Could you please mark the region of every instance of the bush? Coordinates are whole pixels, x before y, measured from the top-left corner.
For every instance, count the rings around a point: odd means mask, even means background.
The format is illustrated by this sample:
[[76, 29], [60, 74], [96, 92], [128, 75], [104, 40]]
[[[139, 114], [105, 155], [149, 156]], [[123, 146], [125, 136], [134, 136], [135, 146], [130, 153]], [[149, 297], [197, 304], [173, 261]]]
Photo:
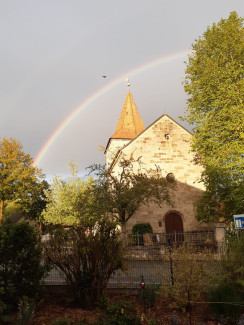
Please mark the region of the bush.
[[107, 309], [107, 314], [105, 318], [98, 324], [101, 325], [140, 325], [141, 323], [139, 317], [135, 316], [135, 312], [132, 306], [127, 302], [121, 301], [119, 301], [115, 304], [110, 305]]
[[104, 294], [109, 280], [112, 274], [117, 270], [122, 268], [123, 262], [124, 250], [116, 228], [116, 224], [106, 219], [91, 222], [89, 227], [81, 224], [74, 225], [67, 229], [62, 226], [56, 226], [50, 230], [50, 241], [45, 244], [45, 256], [53, 265], [64, 273], [67, 282], [73, 290], [73, 294], [80, 306], [89, 307], [97, 303]]
[[210, 292], [210, 302], [211, 302], [210, 306], [213, 312], [218, 318], [218, 319], [223, 318], [227, 323], [225, 324], [236, 324], [239, 318], [242, 311], [243, 311], [243, 307], [241, 306], [242, 302], [242, 298], [240, 294], [237, 290], [236, 287], [229, 283], [220, 283], [216, 288], [212, 288]]
[[152, 235], [153, 231], [151, 225], [148, 223], [139, 223], [141, 224], [137, 224], [133, 226], [132, 230], [132, 234], [135, 235], [140, 234], [151, 233]]
[[[208, 251], [198, 252], [193, 246], [185, 244], [179, 247], [175, 247], [165, 255], [166, 261], [170, 264], [171, 270], [170, 278], [171, 282], [169, 285], [164, 285], [161, 290], [162, 294], [168, 297], [172, 300], [172, 306], [180, 310], [190, 312], [192, 308], [192, 301], [198, 301], [201, 295], [206, 289], [208, 285], [207, 278], [209, 275], [209, 263], [211, 263], [211, 256]], [[168, 282], [168, 275], [163, 282]]]
[[142, 223], [134, 225], [132, 229], [132, 233], [134, 238], [133, 239], [136, 245], [143, 246], [144, 244], [144, 240], [143, 235], [147, 233], [152, 234], [153, 232], [151, 225], [148, 223]]
[[28, 325], [32, 324], [32, 321], [34, 314], [35, 305], [33, 300], [28, 298], [29, 297], [24, 296], [21, 300], [19, 304], [18, 321], [17, 325]]
[[0, 318], [1, 316], [1, 307], [2, 309], [2, 314], [9, 308], [16, 307], [23, 296], [26, 296], [32, 298], [36, 297], [40, 290], [40, 283], [47, 271], [47, 264], [41, 265], [41, 249], [39, 243], [39, 239], [34, 229], [26, 222], [22, 222], [17, 224], [7, 221], [0, 229]]
[[139, 299], [142, 304], [147, 306], [152, 307], [154, 304], [159, 293], [160, 287], [161, 286], [152, 284], [150, 285], [145, 285], [145, 287], [139, 291]]

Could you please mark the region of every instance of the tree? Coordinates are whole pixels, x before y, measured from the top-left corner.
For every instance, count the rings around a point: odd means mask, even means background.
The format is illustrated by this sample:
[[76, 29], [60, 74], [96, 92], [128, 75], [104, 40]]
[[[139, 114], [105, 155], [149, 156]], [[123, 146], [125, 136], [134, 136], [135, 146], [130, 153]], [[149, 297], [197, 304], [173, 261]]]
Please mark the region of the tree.
[[66, 228], [62, 225], [49, 227], [50, 240], [44, 244], [45, 248], [45, 258], [55, 267], [62, 271], [65, 277], [66, 281], [71, 287], [73, 291], [73, 296], [80, 305], [87, 306], [92, 305], [100, 299], [104, 294], [109, 280], [112, 274], [117, 270], [122, 268], [123, 264], [124, 249], [116, 227], [117, 223], [111, 221], [106, 218], [96, 220], [93, 219], [85, 222], [84, 221]]
[[202, 175], [202, 180], [206, 186], [206, 190], [196, 204], [196, 208], [197, 212], [196, 216], [197, 220], [205, 222], [209, 222], [218, 220], [228, 222], [233, 221], [233, 215], [243, 213], [244, 209], [243, 192], [244, 194], [244, 182], [240, 180], [235, 181], [234, 177], [222, 173], [214, 168], [210, 168], [206, 167], [206, 169]]
[[143, 165], [140, 159], [136, 160], [132, 158], [129, 159], [121, 158], [118, 164], [120, 170], [119, 174], [112, 171], [101, 165], [93, 165], [89, 167], [90, 173], [95, 173], [98, 187], [97, 185], [95, 188], [96, 203], [111, 215], [118, 219], [123, 229], [126, 223], [139, 208], [143, 205], [147, 205], [154, 203], [160, 205], [165, 204], [172, 205], [170, 190], [175, 190], [176, 186], [175, 182], [168, 181], [163, 177], [160, 169], [156, 166], [154, 170], [147, 170], [143, 168]]
[[47, 204], [45, 209], [42, 213], [42, 219], [44, 223], [69, 226], [81, 223], [83, 224], [93, 219], [97, 220], [104, 215], [104, 211], [98, 206], [94, 195], [96, 183], [90, 176], [87, 180], [79, 179], [77, 165], [71, 161], [69, 167], [71, 175], [66, 182], [59, 177], [55, 176], [52, 183], [51, 187], [44, 192], [47, 200]]
[[85, 181], [79, 178], [76, 164], [70, 163], [71, 176], [66, 183], [61, 178], [55, 177], [52, 186], [46, 192], [48, 202], [46, 208], [42, 214], [43, 220], [47, 225], [50, 237], [50, 239], [45, 245], [45, 256], [53, 265], [64, 273], [67, 282], [73, 289], [74, 295], [78, 302], [85, 305], [92, 304], [103, 295], [108, 283], [109, 279], [114, 272], [122, 267], [123, 258], [124, 252], [117, 228], [117, 221], [109, 217], [108, 213], [103, 204], [98, 203], [96, 194], [101, 192], [96, 190], [100, 185], [99, 180], [94, 180], [90, 177]]
[[29, 154], [25, 154], [22, 149], [20, 142], [12, 138], [3, 138], [0, 142], [0, 225], [3, 221], [3, 217], [5, 208], [8, 203], [15, 201], [21, 204], [25, 211], [28, 211], [28, 208], [33, 200], [36, 192], [37, 184], [40, 184], [40, 179], [44, 177], [41, 170], [33, 166], [33, 160]]
[[[0, 228], [0, 308], [2, 303], [6, 307], [16, 307], [21, 297], [26, 296], [35, 298], [38, 293], [40, 293], [40, 285], [41, 281], [47, 273], [49, 267], [42, 260], [42, 252], [40, 246], [39, 237], [34, 228], [30, 226], [27, 222], [23, 222], [15, 224], [8, 220]], [[1, 317], [1, 307], [0, 309], [0, 319]]]
[[[243, 19], [239, 17], [236, 12], [232, 12], [227, 19], [222, 19], [219, 23], [207, 28], [207, 30], [192, 46], [193, 52], [189, 57], [187, 64], [184, 88], [189, 97], [187, 101], [188, 105], [184, 119], [194, 125], [193, 134], [192, 148], [196, 153], [196, 161], [205, 167], [205, 171], [202, 179], [206, 186], [208, 192], [207, 196], [216, 199], [220, 205], [222, 210], [228, 205], [229, 201], [223, 202], [226, 196], [219, 195], [223, 188], [229, 188], [229, 183], [239, 193], [242, 191], [238, 190], [244, 179], [244, 86], [244, 34]], [[234, 197], [235, 202], [243, 213], [244, 205], [243, 195], [239, 195]], [[233, 218], [228, 213], [224, 213], [225, 219]], [[218, 178], [219, 182], [214, 182]]]

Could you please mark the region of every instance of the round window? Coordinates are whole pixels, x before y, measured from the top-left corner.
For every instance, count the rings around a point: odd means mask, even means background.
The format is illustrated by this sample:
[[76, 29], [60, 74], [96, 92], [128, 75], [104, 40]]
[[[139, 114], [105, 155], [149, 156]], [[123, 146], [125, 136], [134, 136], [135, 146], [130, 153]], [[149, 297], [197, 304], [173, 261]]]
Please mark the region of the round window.
[[166, 180], [170, 183], [172, 183], [176, 181], [175, 175], [172, 173], [168, 173], [166, 177]]

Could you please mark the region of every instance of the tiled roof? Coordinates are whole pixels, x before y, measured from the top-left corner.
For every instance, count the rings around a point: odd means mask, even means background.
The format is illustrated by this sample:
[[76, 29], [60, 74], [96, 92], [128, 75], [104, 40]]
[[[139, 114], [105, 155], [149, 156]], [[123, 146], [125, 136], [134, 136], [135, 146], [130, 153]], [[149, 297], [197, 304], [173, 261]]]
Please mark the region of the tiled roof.
[[111, 137], [111, 138], [122, 139], [133, 139], [144, 130], [145, 130], [145, 126], [144, 125], [137, 109], [134, 101], [130, 92], [128, 92], [121, 113], [115, 132]]

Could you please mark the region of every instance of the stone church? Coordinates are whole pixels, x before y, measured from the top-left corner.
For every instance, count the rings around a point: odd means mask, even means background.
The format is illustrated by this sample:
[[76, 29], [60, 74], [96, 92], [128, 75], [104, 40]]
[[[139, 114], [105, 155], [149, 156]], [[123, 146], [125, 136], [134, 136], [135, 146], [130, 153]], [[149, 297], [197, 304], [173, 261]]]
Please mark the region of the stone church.
[[154, 233], [172, 233], [199, 232], [205, 230], [216, 229], [216, 225], [199, 223], [195, 218], [194, 204], [198, 199], [204, 190], [203, 184], [199, 182], [202, 170], [201, 166], [194, 164], [194, 155], [191, 151], [190, 145], [192, 134], [169, 116], [164, 114], [146, 128], [143, 123], [132, 96], [128, 91], [115, 132], [109, 139], [105, 151], [107, 168], [109, 168], [116, 173], [120, 173], [118, 163], [122, 156], [129, 158], [132, 154], [134, 159], [140, 158], [146, 169], [155, 169], [155, 165], [159, 166], [166, 177], [174, 177], [177, 184], [177, 190], [173, 192], [173, 207], [166, 205], [159, 207], [158, 205], [142, 206], [127, 222], [126, 227], [126, 231], [130, 233], [133, 226], [137, 223], [150, 223]]

